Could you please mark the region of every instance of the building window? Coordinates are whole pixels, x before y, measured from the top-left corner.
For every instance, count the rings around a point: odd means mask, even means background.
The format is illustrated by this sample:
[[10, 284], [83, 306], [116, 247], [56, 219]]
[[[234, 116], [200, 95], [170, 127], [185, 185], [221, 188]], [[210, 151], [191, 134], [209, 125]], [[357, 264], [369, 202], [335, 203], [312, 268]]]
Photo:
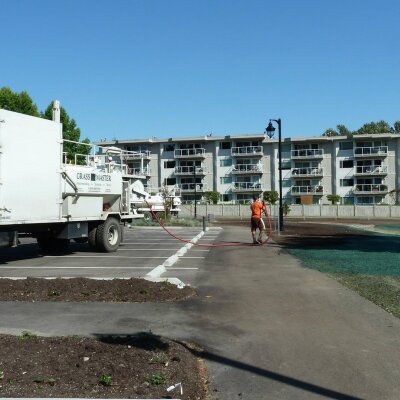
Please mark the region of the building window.
[[353, 160], [344, 160], [340, 161], [340, 168], [353, 168], [354, 162]]
[[226, 177], [220, 177], [220, 183], [223, 184], [228, 184], [232, 183], [232, 177], [230, 176]]
[[354, 186], [354, 179], [341, 179], [340, 181], [340, 185], [341, 187], [345, 187]]
[[349, 142], [339, 142], [339, 149], [342, 150], [352, 150], [353, 148], [353, 142], [347, 141]]
[[166, 178], [165, 181], [165, 185], [169, 186], [174, 185], [176, 185], [176, 178]]
[[232, 166], [232, 159], [220, 159], [220, 167], [227, 167]]
[[220, 142], [220, 149], [224, 150], [228, 150], [231, 149], [231, 142]]
[[175, 168], [176, 162], [174, 160], [170, 160], [168, 161], [164, 161], [164, 168]]
[[164, 151], [174, 151], [175, 149], [175, 144], [173, 144], [167, 143], [169, 144], [164, 144]]
[[232, 198], [231, 194], [221, 194], [220, 197], [220, 201], [224, 202], [228, 202], [231, 201], [231, 196]]
[[354, 197], [350, 197], [351, 196], [347, 197], [343, 197], [342, 202], [342, 204], [347, 205], [354, 205]]

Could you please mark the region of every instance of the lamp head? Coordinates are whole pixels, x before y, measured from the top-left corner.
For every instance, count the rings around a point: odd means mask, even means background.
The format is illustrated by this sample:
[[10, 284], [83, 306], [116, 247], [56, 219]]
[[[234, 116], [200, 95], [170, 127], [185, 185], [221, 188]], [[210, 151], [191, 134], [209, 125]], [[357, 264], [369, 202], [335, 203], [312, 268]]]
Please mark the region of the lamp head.
[[276, 128], [273, 126], [271, 120], [270, 121], [265, 131], [265, 132], [269, 138], [272, 138], [274, 134]]

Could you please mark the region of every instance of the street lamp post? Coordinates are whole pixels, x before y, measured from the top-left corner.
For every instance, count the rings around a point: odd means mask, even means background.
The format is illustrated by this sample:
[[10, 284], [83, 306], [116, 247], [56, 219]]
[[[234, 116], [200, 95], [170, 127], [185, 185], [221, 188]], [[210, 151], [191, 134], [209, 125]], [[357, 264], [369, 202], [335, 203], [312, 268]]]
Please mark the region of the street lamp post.
[[193, 168], [194, 182], [194, 218], [197, 219], [197, 201], [196, 178], [196, 167], [194, 164]]
[[277, 119], [270, 119], [269, 123], [265, 131], [269, 138], [273, 137], [276, 128], [272, 124], [272, 120], [278, 124], [278, 158], [279, 180], [279, 215], [278, 217], [279, 231], [284, 231], [283, 216], [283, 210], [282, 187], [282, 146], [281, 123], [281, 118]]

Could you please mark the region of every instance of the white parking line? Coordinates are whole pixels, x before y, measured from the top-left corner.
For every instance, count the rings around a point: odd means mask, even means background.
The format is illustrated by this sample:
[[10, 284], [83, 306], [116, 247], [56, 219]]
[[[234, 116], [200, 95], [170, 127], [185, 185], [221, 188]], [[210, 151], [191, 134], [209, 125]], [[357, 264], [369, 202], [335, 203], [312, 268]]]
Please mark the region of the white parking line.
[[186, 256], [188, 257], [182, 256], [184, 257], [178, 257], [181, 259], [203, 259], [206, 257], [198, 256]]
[[45, 256], [42, 258], [112, 258], [131, 259], [166, 259], [169, 257], [163, 257], [153, 256], [149, 257], [133, 256], [99, 256], [95, 255], [91, 256], [87, 256], [73, 255], [74, 256], [68, 255], [64, 255], [60, 256]]
[[4, 268], [4, 270], [11, 269], [65, 269], [79, 269], [83, 270], [88, 269], [113, 269], [111, 270], [120, 269], [153, 269], [153, 267], [152, 266], [146, 267], [135, 267], [127, 266], [123, 267], [113, 266], [108, 267], [98, 266], [88, 266], [84, 267], [80, 266], [79, 267], [73, 266], [14, 266], [12, 267]]

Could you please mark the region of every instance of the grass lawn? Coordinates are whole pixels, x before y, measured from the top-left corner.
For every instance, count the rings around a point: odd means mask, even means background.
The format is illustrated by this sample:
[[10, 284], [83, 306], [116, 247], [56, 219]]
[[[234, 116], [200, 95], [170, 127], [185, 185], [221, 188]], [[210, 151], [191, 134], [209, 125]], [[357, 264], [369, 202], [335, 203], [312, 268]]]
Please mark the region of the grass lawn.
[[351, 235], [338, 241], [334, 237], [322, 239], [311, 246], [294, 244], [287, 247], [287, 251], [301, 260], [304, 266], [326, 273], [343, 284], [386, 310], [395, 316], [400, 317], [400, 235], [375, 234], [363, 236]]

